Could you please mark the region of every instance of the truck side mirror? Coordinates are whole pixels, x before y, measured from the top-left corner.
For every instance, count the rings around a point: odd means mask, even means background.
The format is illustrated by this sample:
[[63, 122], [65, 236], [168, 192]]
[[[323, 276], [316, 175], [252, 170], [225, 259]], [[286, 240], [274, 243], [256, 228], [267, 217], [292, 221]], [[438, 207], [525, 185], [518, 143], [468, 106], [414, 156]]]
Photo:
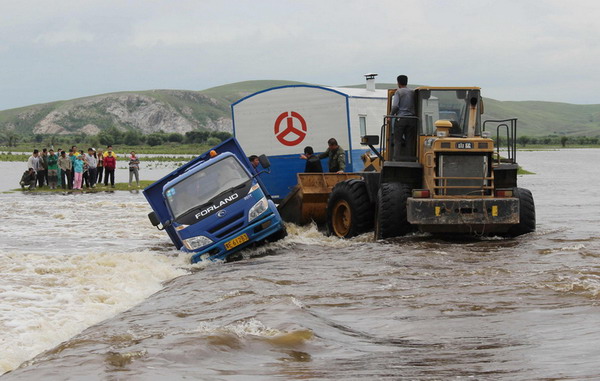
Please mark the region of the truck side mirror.
[[152, 225], [156, 227], [157, 226], [160, 224], [160, 220], [159, 219], [155, 213], [154, 211], [148, 214], [148, 218], [149, 218]]
[[379, 145], [379, 136], [377, 135], [366, 135], [362, 137], [361, 138], [361, 145], [373, 146], [378, 145]]
[[259, 162], [262, 167], [266, 169], [270, 167], [271, 165], [269, 160], [267, 156], [263, 154], [259, 156]]

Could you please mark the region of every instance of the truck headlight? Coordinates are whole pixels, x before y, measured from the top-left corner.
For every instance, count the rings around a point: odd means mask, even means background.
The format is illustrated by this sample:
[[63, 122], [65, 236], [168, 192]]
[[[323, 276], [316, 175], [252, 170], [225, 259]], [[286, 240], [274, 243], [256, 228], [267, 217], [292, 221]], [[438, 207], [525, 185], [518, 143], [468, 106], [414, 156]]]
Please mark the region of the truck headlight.
[[250, 222], [252, 221], [263, 213], [268, 209], [268, 202], [266, 197], [262, 197], [250, 210], [248, 216], [248, 221]]
[[200, 235], [183, 240], [183, 243], [188, 250], [195, 250], [199, 248], [207, 245], [213, 243], [213, 241], [209, 238], [205, 236]]

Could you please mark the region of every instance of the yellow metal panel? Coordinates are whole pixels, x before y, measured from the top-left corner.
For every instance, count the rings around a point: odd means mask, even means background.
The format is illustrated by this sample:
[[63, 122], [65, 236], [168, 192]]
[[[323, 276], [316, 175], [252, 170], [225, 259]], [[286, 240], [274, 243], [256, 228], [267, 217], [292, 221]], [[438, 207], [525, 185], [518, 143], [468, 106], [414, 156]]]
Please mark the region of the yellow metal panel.
[[498, 206], [494, 205], [493, 207], [492, 205], [492, 216], [497, 217], [498, 215]]

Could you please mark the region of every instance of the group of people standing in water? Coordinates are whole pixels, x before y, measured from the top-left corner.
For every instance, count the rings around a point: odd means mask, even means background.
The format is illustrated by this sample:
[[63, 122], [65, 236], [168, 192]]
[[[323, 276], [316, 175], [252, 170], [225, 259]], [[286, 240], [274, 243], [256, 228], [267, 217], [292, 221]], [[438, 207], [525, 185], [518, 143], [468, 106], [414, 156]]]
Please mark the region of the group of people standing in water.
[[[56, 152], [52, 149], [48, 150], [44, 148], [41, 153], [36, 148], [28, 160], [28, 168], [22, 176], [20, 183], [22, 189], [33, 189], [47, 185], [51, 189], [61, 188], [68, 189], [96, 188], [96, 184], [101, 184], [104, 175], [104, 187], [115, 187], [115, 172], [117, 160], [117, 154], [113, 151], [113, 147], [109, 145], [105, 151], [88, 148], [87, 153], [82, 150], [78, 150], [76, 146], [72, 146], [68, 152], [60, 149]], [[139, 188], [139, 159], [133, 150], [128, 157], [129, 161], [129, 186], [131, 186], [134, 177]]]

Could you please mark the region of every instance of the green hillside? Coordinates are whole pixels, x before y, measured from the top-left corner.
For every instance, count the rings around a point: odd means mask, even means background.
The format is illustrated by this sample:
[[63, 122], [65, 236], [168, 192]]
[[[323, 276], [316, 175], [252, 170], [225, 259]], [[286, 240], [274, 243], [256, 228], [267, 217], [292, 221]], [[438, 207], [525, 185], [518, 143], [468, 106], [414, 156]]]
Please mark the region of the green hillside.
[[[258, 80], [233, 83], [200, 91], [178, 90], [156, 90], [110, 93], [63, 101], [59, 101], [0, 111], [0, 136], [43, 134], [76, 134], [93, 135], [108, 128], [115, 127], [123, 131], [134, 130], [147, 134], [160, 131], [181, 133], [197, 129], [220, 131], [231, 131], [231, 104], [243, 97], [258, 91], [277, 86], [300, 84], [300, 82], [273, 80]], [[532, 101], [499, 101], [484, 97], [485, 114], [483, 119], [501, 119], [516, 117], [519, 121], [519, 135], [539, 136], [556, 135], [579, 136], [600, 136], [600, 105], [580, 105], [550, 102]], [[395, 84], [378, 83], [377, 88], [394, 88]], [[363, 83], [347, 87], [364, 87]]]
[[[484, 100], [484, 111], [483, 120], [490, 119], [505, 119], [514, 117], [518, 119], [518, 131], [519, 135], [541, 136], [554, 135], [581, 136], [600, 136], [600, 104], [592, 105], [582, 105], [554, 102], [532, 101], [500, 101], [485, 97], [485, 89], [481, 90]], [[397, 87], [392, 83], [379, 83], [375, 85], [379, 89], [388, 89]], [[362, 87], [365, 85], [353, 85], [348, 87]]]
[[485, 117], [490, 119], [510, 117], [518, 117], [519, 135], [543, 136], [551, 134], [573, 136], [600, 136], [600, 105], [581, 105], [552, 102], [530, 101], [499, 101], [491, 99], [484, 99]]

